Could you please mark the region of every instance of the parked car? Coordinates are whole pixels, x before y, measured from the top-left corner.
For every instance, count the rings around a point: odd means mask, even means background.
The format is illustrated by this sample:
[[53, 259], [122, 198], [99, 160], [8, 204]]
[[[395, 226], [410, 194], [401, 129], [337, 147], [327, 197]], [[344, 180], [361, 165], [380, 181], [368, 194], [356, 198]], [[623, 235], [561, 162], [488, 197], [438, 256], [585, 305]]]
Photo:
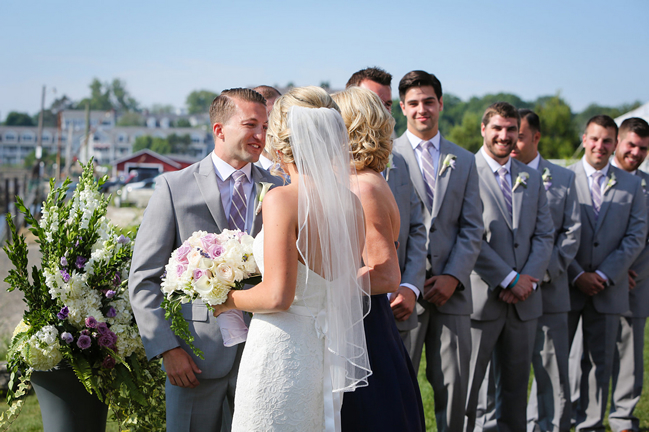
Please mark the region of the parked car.
[[115, 206], [119, 207], [125, 205], [132, 205], [136, 207], [146, 207], [150, 198], [153, 194], [155, 188], [156, 178], [151, 178], [138, 182], [130, 183], [117, 190], [114, 202]]

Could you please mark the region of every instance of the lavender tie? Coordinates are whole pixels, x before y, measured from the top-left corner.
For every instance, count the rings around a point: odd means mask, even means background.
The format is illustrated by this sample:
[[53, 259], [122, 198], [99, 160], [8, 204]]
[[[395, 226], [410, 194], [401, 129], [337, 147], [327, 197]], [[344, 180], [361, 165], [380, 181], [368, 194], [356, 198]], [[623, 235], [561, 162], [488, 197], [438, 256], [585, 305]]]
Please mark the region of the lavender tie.
[[235, 181], [230, 211], [229, 226], [230, 229], [238, 229], [241, 231], [245, 231], [245, 223], [247, 211], [247, 202], [243, 186], [246, 179], [245, 175], [242, 171], [238, 170], [231, 175]]
[[426, 193], [428, 200], [428, 207], [432, 208], [434, 197], [434, 193], [436, 181], [434, 163], [433, 157], [430, 153], [430, 148], [434, 145], [429, 141], [420, 143], [421, 153], [421, 162], [424, 180], [426, 187]]
[[595, 216], [595, 220], [597, 220], [599, 212], [601, 208], [602, 201], [601, 182], [603, 175], [601, 172], [596, 172], [592, 174], [592, 179], [593, 179], [591, 187], [591, 192], [593, 208]]
[[508, 170], [504, 167], [502, 167], [497, 171], [498, 175], [498, 179], [499, 185], [501, 189], [509, 212], [510, 218], [512, 215], [512, 194], [511, 187], [507, 181], [506, 174], [507, 176]]

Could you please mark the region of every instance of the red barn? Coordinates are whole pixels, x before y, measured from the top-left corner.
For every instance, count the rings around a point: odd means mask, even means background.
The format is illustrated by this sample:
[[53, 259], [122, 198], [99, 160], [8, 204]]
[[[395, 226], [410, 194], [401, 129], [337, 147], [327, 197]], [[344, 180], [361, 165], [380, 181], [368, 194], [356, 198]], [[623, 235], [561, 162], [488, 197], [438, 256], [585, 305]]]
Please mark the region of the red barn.
[[187, 156], [173, 155], [169, 155], [163, 156], [147, 148], [130, 155], [113, 161], [113, 176], [127, 175], [133, 171], [137, 171], [139, 180], [157, 175], [165, 172], [176, 171], [183, 169], [196, 162], [198, 160]]

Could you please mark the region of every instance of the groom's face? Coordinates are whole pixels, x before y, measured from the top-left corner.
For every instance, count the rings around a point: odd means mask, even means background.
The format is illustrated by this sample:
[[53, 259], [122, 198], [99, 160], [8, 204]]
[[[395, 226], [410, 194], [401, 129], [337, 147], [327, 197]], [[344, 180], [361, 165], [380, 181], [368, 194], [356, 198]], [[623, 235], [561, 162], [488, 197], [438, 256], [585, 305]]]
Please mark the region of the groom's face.
[[215, 153], [223, 160], [238, 170], [248, 163], [257, 162], [264, 148], [268, 123], [266, 107], [260, 103], [244, 101], [232, 98], [236, 106], [235, 113], [219, 128], [215, 123]]

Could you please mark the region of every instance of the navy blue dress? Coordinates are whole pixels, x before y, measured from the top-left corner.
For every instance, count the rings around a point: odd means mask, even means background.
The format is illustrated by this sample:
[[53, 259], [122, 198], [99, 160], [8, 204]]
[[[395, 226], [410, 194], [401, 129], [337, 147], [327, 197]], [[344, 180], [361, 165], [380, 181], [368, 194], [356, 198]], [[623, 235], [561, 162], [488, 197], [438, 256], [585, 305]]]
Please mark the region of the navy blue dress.
[[384, 432], [425, 432], [425, 420], [420, 391], [416, 375], [407, 352], [400, 337], [387, 296], [383, 294], [371, 296], [371, 310], [364, 322], [369, 359], [373, 373], [368, 380], [369, 385], [344, 394], [341, 415], [343, 432], [379, 431]]

